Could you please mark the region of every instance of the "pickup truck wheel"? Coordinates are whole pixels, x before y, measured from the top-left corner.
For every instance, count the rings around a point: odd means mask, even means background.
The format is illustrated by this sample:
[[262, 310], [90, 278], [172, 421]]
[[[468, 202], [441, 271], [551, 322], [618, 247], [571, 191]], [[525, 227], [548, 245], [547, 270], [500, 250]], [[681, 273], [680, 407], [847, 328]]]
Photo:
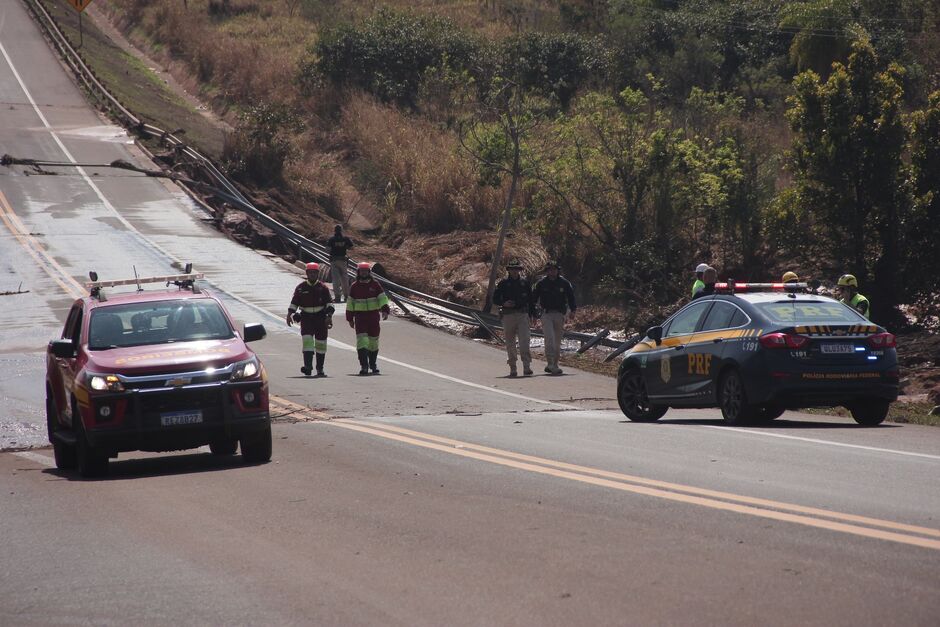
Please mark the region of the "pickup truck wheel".
[[624, 374], [618, 385], [618, 403], [625, 416], [632, 421], [641, 422], [655, 422], [666, 413], [669, 407], [652, 405], [649, 400], [645, 383], [642, 374], [637, 370], [630, 370]]
[[210, 450], [213, 455], [220, 456], [227, 456], [234, 455], [236, 452], [238, 444], [238, 440], [234, 438], [224, 438], [211, 442], [209, 445]]
[[730, 370], [721, 377], [718, 389], [718, 401], [725, 424], [734, 425], [745, 424], [755, 419], [759, 410], [748, 403], [743, 383], [740, 374], [737, 370]]
[[101, 476], [107, 474], [109, 461], [107, 453], [89, 444], [78, 411], [79, 407], [75, 406], [73, 412], [73, 421], [76, 439], [76, 456], [77, 466], [80, 476], [88, 478]]
[[859, 424], [865, 426], [876, 426], [882, 423], [887, 416], [890, 403], [887, 401], [875, 400], [871, 400], [863, 403], [859, 403], [849, 407], [854, 420]]
[[270, 424], [264, 430], [244, 435], [240, 441], [242, 455], [245, 461], [249, 463], [262, 463], [270, 461], [272, 454], [272, 436]]
[[51, 395], [46, 398], [47, 427], [49, 440], [52, 443], [56, 467], [63, 470], [72, 469], [76, 467], [76, 452], [75, 447], [58, 441], [53, 435], [62, 428], [59, 423], [58, 411], [56, 407], [54, 399]]

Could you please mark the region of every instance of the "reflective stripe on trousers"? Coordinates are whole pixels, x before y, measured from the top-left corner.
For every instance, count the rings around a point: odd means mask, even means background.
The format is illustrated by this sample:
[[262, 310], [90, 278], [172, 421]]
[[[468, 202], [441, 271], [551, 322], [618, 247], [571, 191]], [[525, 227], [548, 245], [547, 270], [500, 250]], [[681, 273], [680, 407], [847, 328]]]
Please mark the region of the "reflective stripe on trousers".
[[302, 350], [305, 352], [309, 352], [314, 351], [320, 354], [325, 354], [327, 347], [327, 341], [325, 338], [321, 340], [312, 335], [302, 335]]

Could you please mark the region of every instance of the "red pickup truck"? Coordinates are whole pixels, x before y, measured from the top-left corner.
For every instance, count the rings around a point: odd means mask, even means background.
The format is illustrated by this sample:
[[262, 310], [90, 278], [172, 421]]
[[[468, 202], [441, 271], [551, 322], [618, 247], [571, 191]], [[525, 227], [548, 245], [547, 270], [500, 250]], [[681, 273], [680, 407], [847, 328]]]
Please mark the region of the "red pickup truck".
[[[208, 446], [214, 455], [234, 455], [240, 442], [242, 457], [249, 463], [269, 462], [272, 452], [268, 383], [264, 367], [247, 343], [266, 337], [262, 324], [246, 324], [240, 334], [219, 299], [195, 286], [202, 274], [188, 274], [102, 282], [91, 272], [90, 295], [73, 302], [60, 338], [49, 342], [47, 353], [46, 396], [48, 435], [53, 447], [58, 469], [77, 468], [82, 477], [106, 474], [109, 460], [124, 451], [168, 451]], [[104, 288], [137, 284], [137, 291], [105, 296]], [[142, 291], [139, 284], [165, 282], [167, 289]]]

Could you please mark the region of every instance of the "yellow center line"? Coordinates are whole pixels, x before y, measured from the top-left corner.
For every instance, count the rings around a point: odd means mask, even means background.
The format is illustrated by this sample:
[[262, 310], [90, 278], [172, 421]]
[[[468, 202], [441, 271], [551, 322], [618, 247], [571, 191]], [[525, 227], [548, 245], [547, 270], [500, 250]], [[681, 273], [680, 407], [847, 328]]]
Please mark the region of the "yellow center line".
[[709, 497], [733, 501], [761, 507], [766, 507], [816, 516], [881, 527], [940, 538], [940, 530], [806, 506], [741, 495], [630, 475], [572, 464], [479, 445], [384, 424], [358, 420], [356, 424], [363, 424], [376, 429], [381, 429], [414, 437], [491, 454], [575, 472], [597, 475], [601, 477]]
[[[662, 499], [834, 531], [932, 549], [940, 551], [940, 541], [897, 532], [870, 528], [833, 520], [826, 520], [780, 510], [788, 509], [833, 518], [837, 517], [878, 526], [907, 530], [924, 535], [938, 535], [937, 530], [799, 506], [685, 486], [587, 468], [485, 447], [397, 428], [388, 429], [388, 425], [377, 425], [373, 423], [343, 420], [333, 420], [325, 424], [459, 456], [550, 476]], [[699, 495], [715, 495], [738, 503]], [[675, 492], [660, 488], [666, 486], [683, 491]], [[760, 508], [758, 504], [774, 509]]]
[[20, 243], [25, 250], [36, 260], [38, 265], [69, 295], [75, 298], [80, 298], [84, 293], [84, 289], [69, 273], [65, 271], [36, 238], [30, 235], [29, 231], [15, 213], [4, 194], [0, 190], [0, 219], [11, 233]]

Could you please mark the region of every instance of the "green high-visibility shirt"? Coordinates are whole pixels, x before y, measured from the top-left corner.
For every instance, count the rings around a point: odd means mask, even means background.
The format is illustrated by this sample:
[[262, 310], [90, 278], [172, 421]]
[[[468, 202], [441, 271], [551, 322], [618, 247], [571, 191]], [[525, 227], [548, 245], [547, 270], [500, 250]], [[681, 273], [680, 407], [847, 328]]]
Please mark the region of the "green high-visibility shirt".
[[694, 296], [695, 293], [700, 289], [704, 288], [705, 284], [701, 279], [696, 279], [692, 287], [692, 295]]
[[870, 303], [867, 298], [859, 293], [856, 293], [849, 301], [841, 300], [841, 302], [848, 305], [867, 318], [870, 319]]

